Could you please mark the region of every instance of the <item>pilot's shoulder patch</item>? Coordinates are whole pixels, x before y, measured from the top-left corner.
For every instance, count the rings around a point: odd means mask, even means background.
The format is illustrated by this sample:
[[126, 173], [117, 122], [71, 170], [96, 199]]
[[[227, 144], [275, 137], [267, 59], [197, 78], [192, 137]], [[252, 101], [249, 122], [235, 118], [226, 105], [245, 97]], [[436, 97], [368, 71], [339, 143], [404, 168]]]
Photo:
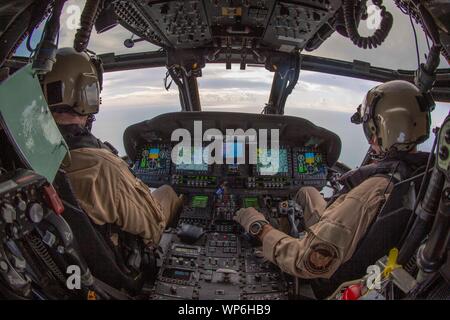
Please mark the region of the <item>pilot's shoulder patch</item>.
[[304, 266], [307, 271], [312, 274], [318, 275], [327, 273], [330, 269], [330, 268], [337, 259], [338, 257], [338, 252], [336, 248], [330, 244], [324, 243], [318, 243], [312, 245], [307, 254], [304, 261]]

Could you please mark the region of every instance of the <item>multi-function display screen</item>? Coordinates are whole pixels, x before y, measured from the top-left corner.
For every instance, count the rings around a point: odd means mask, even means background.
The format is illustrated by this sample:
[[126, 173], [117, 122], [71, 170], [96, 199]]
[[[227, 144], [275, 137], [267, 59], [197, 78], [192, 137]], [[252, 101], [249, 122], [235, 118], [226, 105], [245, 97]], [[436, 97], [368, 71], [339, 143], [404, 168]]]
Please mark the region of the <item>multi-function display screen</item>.
[[288, 149], [279, 147], [279, 149], [273, 149], [257, 148], [257, 173], [260, 175], [270, 175], [285, 174], [289, 172]]
[[191, 200], [191, 207], [194, 208], [206, 208], [208, 203], [208, 196], [204, 195], [195, 195], [197, 196], [193, 196]]
[[161, 171], [168, 170], [170, 165], [170, 154], [168, 149], [163, 147], [154, 146], [148, 145], [150, 146], [145, 146], [142, 150], [140, 159], [138, 160], [137, 167], [142, 170], [145, 170], [149, 172], [156, 171]]
[[[190, 164], [188, 160], [185, 164], [182, 162], [178, 164], [176, 164], [176, 170], [179, 171], [207, 171], [208, 169], [208, 164], [203, 161], [203, 148], [195, 147], [194, 148], [190, 148], [191, 155], [190, 160]], [[184, 152], [185, 152], [183, 148], [180, 148], [178, 156], [179, 156], [179, 159], [183, 159]]]
[[301, 175], [306, 174], [316, 174], [325, 172], [325, 166], [323, 162], [323, 158], [321, 153], [317, 152], [309, 151], [300, 151], [295, 154], [296, 158], [296, 165], [295, 172]]

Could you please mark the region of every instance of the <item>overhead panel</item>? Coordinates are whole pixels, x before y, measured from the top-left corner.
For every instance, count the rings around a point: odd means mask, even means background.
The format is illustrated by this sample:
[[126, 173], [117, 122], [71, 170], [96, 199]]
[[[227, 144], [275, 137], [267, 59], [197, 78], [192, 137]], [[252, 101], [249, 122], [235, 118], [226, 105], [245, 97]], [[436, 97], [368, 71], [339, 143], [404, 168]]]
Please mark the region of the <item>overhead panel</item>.
[[330, 23], [336, 12], [341, 5], [341, 0], [267, 1], [258, 0], [234, 1], [224, 0], [160, 1], [131, 1], [115, 0], [115, 10], [122, 24], [134, 33], [159, 46], [167, 48], [183, 49], [203, 47], [211, 47], [233, 49], [246, 49], [265, 48], [287, 52], [302, 50], [308, 42], [324, 24]]
[[156, 4], [149, 4], [143, 7], [146, 13], [159, 27], [174, 48], [189, 48], [202, 46], [211, 41], [211, 33], [208, 24], [206, 15], [203, 6], [202, 1], [173, 1]]
[[270, 21], [263, 38], [263, 43], [267, 45], [283, 51], [291, 51], [294, 49], [303, 49], [306, 45], [307, 41], [312, 38], [322, 25], [328, 21], [335, 13], [341, 4], [340, 0], [308, 0], [304, 1], [276, 2]]

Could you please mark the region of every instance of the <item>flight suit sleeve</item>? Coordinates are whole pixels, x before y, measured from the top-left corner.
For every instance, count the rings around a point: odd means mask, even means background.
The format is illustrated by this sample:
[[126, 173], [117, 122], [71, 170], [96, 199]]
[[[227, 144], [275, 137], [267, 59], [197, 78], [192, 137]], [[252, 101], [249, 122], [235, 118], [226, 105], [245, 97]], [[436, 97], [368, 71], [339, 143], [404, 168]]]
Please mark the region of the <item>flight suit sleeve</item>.
[[319, 221], [322, 215], [326, 208], [327, 203], [323, 197], [317, 189], [309, 186], [305, 186], [300, 188], [293, 199], [303, 208], [304, 221], [306, 226], [309, 227], [313, 225]]
[[263, 252], [265, 257], [279, 266], [282, 271], [301, 278], [330, 278], [340, 265], [351, 257], [359, 241], [367, 230], [372, 220], [376, 215], [384, 201], [389, 181], [386, 177], [371, 177], [348, 193], [339, 197], [333, 205], [325, 210], [319, 222], [310, 227], [302, 238], [298, 239], [289, 236], [277, 230], [273, 229], [266, 234], [263, 239]]
[[80, 204], [95, 224], [101, 225], [108, 223], [117, 225], [123, 230], [142, 237], [148, 243], [158, 243], [166, 225], [161, 204], [152, 196], [149, 188], [129, 171], [128, 166], [123, 160], [104, 149], [78, 149], [74, 154], [77, 158], [77, 163], [82, 163], [83, 167], [70, 173], [70, 178]]
[[116, 224], [120, 226], [125, 231], [141, 236], [146, 242], [155, 244], [159, 243], [160, 238], [165, 228], [166, 224], [163, 214], [162, 208], [159, 202], [152, 196], [148, 187], [137, 178], [129, 179], [125, 178], [118, 181], [119, 184], [117, 189], [116, 204], [117, 210], [115, 210], [116, 216]]

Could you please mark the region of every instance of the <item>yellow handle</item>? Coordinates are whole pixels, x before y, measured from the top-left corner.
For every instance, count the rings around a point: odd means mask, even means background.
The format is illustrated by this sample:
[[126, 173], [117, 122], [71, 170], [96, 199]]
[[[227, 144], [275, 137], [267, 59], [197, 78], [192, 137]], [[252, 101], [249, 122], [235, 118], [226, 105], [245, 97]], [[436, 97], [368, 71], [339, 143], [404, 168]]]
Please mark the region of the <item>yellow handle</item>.
[[387, 263], [385, 268], [383, 272], [383, 276], [386, 277], [388, 277], [393, 270], [398, 268], [402, 266], [400, 265], [398, 265], [397, 262], [398, 254], [399, 252], [397, 248], [392, 248], [389, 253]]

